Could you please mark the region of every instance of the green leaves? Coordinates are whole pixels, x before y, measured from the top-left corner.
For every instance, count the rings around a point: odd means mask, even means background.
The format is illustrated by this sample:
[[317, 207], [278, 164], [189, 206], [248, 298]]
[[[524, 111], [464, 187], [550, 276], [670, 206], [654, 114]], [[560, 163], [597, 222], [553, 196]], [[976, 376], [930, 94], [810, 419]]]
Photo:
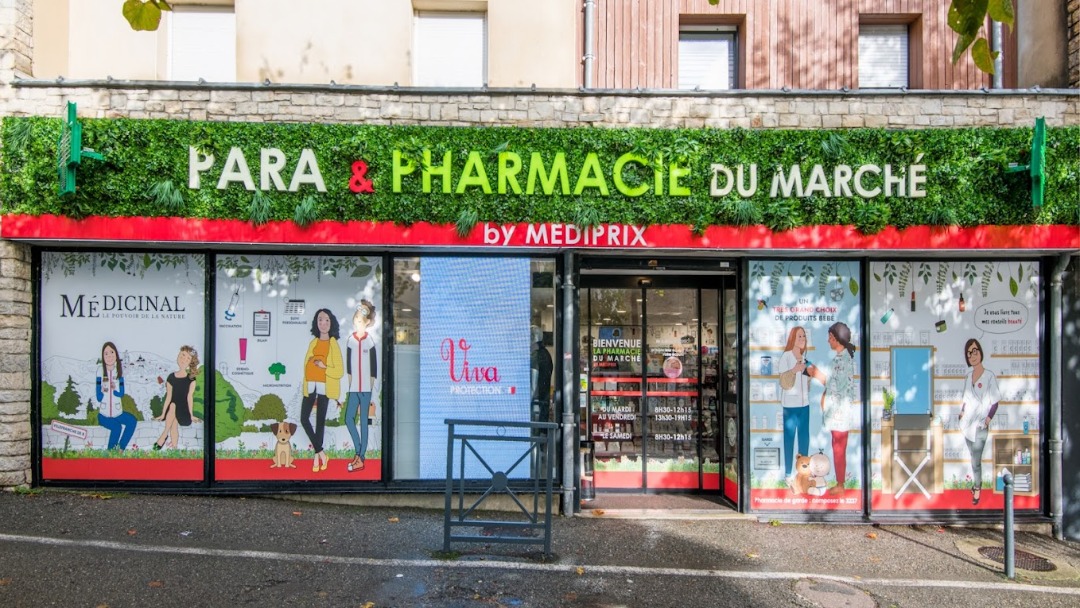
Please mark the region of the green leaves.
[[171, 6], [164, 0], [125, 0], [122, 9], [123, 15], [135, 31], [154, 31], [158, 29], [163, 11], [172, 11]]
[[986, 38], [977, 38], [971, 51], [972, 58], [977, 67], [982, 71], [989, 74], [994, 74], [994, 61], [1000, 53], [991, 51]]
[[952, 0], [948, 13], [947, 21], [950, 28], [959, 35], [952, 54], [952, 63], [957, 63], [967, 49], [972, 48], [972, 60], [980, 70], [988, 74], [994, 74], [993, 62], [997, 54], [991, 52], [986, 38], [979, 35], [988, 15], [993, 20], [1013, 27], [1015, 20], [1012, 0]]

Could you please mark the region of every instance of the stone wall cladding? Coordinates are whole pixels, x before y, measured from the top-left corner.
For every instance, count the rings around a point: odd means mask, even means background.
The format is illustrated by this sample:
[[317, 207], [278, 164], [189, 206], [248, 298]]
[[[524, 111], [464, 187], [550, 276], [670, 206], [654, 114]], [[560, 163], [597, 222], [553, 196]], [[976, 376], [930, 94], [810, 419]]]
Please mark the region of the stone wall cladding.
[[38, 81], [17, 81], [4, 102], [6, 115], [61, 116], [66, 101], [77, 102], [81, 117], [302, 123], [307, 122], [458, 126], [712, 128], [793, 128], [797, 129], [879, 127], [899, 128], [956, 127], [1029, 127], [1036, 116], [1045, 116], [1050, 126], [1080, 123], [1080, 97], [1066, 89], [1031, 92], [958, 92], [918, 91], [892, 94], [827, 92], [761, 92], [726, 95], [630, 94], [623, 92], [504, 91], [441, 95], [429, 90], [415, 91], [341, 87], [342, 93], [311, 87], [252, 87], [236, 89], [170, 89], [157, 86], [126, 86], [113, 83], [57, 84]]
[[31, 254], [29, 245], [0, 240], [0, 487], [16, 486], [31, 483], [31, 423], [30, 416], [32, 295], [31, 288]]

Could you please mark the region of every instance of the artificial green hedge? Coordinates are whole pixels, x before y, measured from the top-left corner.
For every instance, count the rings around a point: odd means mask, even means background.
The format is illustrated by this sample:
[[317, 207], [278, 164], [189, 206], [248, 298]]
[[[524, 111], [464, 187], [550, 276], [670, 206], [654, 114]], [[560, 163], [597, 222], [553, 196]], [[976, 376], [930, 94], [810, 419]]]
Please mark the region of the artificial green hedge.
[[[62, 199], [57, 194], [57, 144], [61, 126], [59, 118], [9, 118], [3, 120], [3, 165], [0, 177], [0, 203], [4, 212], [27, 214], [233, 218], [255, 221], [374, 220], [407, 224], [422, 221], [471, 225], [477, 221], [657, 224], [688, 224], [693, 226], [765, 224], [777, 231], [805, 225], [852, 224], [869, 234], [886, 226], [1080, 224], [1080, 127], [1048, 128], [1046, 201], [1042, 207], [1032, 207], [1027, 173], [1005, 173], [1009, 162], [1027, 163], [1033, 129], [980, 128], [905, 130], [864, 129], [820, 130], [524, 128], [508, 127], [479, 128], [206, 122], [116, 119], [84, 119], [83, 145], [105, 155], [105, 161], [85, 160], [79, 171], [76, 194]], [[550, 160], [557, 151], [565, 152], [572, 186], [586, 154], [597, 152], [610, 186], [612, 165], [619, 156], [632, 151], [648, 158], [662, 157], [693, 168], [685, 182], [691, 196], [656, 195], [651, 189], [640, 197], [627, 197], [612, 189], [608, 197], [588, 188], [581, 194], [484, 194], [477, 186], [445, 195], [435, 179], [433, 193], [420, 193], [420, 170], [407, 177], [403, 193], [393, 193], [390, 164], [394, 149], [407, 159], [420, 159], [425, 148], [437, 159], [451, 151], [455, 175], [459, 175], [470, 151], [480, 152], [493, 188], [499, 151], [517, 152], [526, 162], [533, 151]], [[774, 167], [801, 164], [805, 173], [820, 162], [829, 174], [834, 165], [926, 165], [926, 198], [770, 198], [768, 189]], [[278, 148], [287, 155], [286, 186], [303, 147], [314, 151], [328, 192], [302, 186], [298, 192], [249, 192], [236, 183], [221, 191], [213, 188], [231, 146], [242, 148], [257, 185], [259, 148]], [[712, 163], [759, 165], [758, 193], [746, 200], [733, 193], [720, 199], [709, 196]], [[216, 156], [216, 169], [203, 175], [202, 189], [188, 189], [188, 145]], [[375, 192], [356, 195], [347, 188], [355, 159], [366, 160]], [[623, 174], [629, 184], [651, 177], [652, 170], [632, 163]]]

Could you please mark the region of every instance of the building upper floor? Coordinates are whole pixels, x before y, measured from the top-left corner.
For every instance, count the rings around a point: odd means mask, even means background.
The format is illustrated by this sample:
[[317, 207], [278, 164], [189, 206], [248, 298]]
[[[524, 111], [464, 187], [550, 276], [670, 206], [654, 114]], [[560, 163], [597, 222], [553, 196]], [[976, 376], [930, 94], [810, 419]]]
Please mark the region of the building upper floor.
[[[967, 54], [955, 64], [950, 60], [957, 35], [949, 27], [947, 0], [718, 0], [574, 0], [246, 0], [173, 0], [156, 31], [134, 31], [123, 17], [121, 0], [32, 0], [32, 77], [37, 79], [244, 82], [420, 87], [657, 90], [820, 90], [895, 89], [974, 90], [992, 86], [992, 77], [980, 71]], [[1002, 87], [1067, 87], [1068, 9], [1019, 2], [1016, 29], [1002, 28]]]

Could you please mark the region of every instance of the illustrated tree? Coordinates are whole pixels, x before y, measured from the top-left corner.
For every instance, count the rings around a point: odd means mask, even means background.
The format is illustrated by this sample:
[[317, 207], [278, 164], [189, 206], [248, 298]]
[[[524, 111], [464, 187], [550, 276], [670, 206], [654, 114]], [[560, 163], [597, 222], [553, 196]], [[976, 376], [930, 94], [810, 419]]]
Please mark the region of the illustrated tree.
[[268, 367], [268, 372], [274, 376], [276, 381], [280, 380], [280, 376], [286, 373], [286, 367], [283, 363], [279, 362], [275, 362]]
[[59, 417], [59, 413], [56, 401], [56, 388], [47, 382], [42, 382], [41, 387], [41, 414], [43, 426]]
[[129, 395], [125, 394], [121, 399], [122, 410], [133, 415], [137, 421], [143, 421], [142, 413], [140, 412], [134, 399]]
[[257, 400], [251, 413], [250, 418], [256, 420], [268, 420], [266, 419], [281, 421], [286, 417], [286, 412], [284, 404], [280, 397], [274, 394], [264, 394]]
[[78, 410], [80, 403], [80, 399], [74, 388], [74, 380], [69, 376], [64, 390], [57, 400], [57, 405], [58, 411], [69, 416], [74, 415]]
[[215, 371], [215, 435], [218, 442], [234, 437], [238, 437], [241, 433], [247, 412], [243, 406], [242, 398], [220, 372]]
[[163, 410], [164, 404], [163, 396], [158, 395], [154, 395], [150, 401], [150, 405], [152, 417], [157, 417], [161, 416]]

